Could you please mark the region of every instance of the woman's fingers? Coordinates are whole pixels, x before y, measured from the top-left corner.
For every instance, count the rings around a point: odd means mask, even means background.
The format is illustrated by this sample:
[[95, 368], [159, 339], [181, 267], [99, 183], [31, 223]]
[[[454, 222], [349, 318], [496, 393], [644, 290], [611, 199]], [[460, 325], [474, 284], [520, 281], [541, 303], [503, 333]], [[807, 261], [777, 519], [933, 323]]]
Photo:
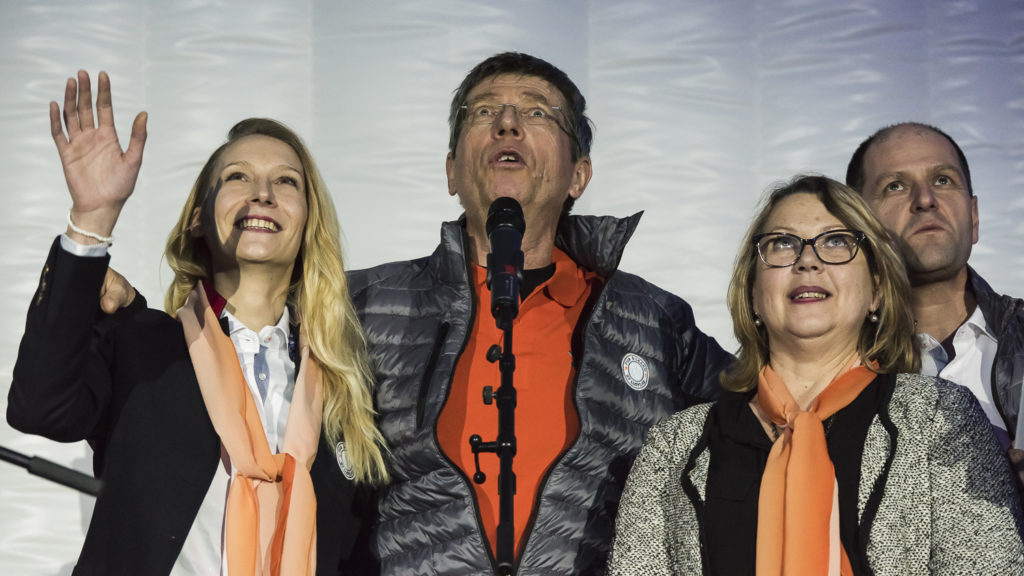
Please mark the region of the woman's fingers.
[[78, 86], [76, 78], [68, 78], [65, 89], [63, 112], [63, 117], [67, 129], [69, 139], [79, 132], [81, 128], [77, 111], [77, 96]]
[[[65, 141], [74, 139], [80, 132], [102, 127], [108, 127], [114, 130], [114, 115], [113, 111], [110, 80], [108, 75], [105, 71], [101, 71], [98, 76], [98, 86], [96, 98], [96, 115], [94, 119], [90, 76], [85, 70], [79, 70], [76, 77], [68, 78], [65, 89], [63, 119], [68, 132]], [[51, 109], [51, 132], [56, 140], [57, 136], [54, 130], [52, 108]]]
[[[91, 83], [88, 73], [84, 70], [78, 70], [78, 84], [77, 109], [80, 126], [82, 130], [89, 130], [94, 128], [94, 121], [92, 105]], [[108, 82], [108, 97], [109, 95], [109, 80]]]
[[68, 144], [68, 140], [64, 133], [61, 122], [60, 106], [54, 101], [49, 102], [49, 114], [51, 135], [56, 145], [59, 154], [63, 154], [64, 149]]
[[114, 127], [114, 118], [112, 104], [111, 89], [109, 77], [105, 71], [100, 71], [98, 77], [98, 88], [96, 102], [96, 113], [99, 126], [107, 126]]
[[147, 138], [147, 126], [148, 114], [144, 111], [138, 114], [133, 123], [132, 130], [128, 147], [124, 154], [127, 160], [136, 166], [141, 164], [144, 146]]

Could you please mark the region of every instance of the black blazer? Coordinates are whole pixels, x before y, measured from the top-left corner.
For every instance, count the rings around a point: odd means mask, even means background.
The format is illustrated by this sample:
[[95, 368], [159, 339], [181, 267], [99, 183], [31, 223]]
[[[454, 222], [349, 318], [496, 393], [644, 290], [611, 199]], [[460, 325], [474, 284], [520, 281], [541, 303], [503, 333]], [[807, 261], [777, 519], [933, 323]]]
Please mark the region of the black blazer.
[[[8, 422], [17, 430], [67, 442], [87, 439], [94, 450], [94, 473], [104, 480], [74, 575], [166, 575], [171, 571], [220, 461], [220, 441], [207, 414], [179, 323], [161, 311], [149, 309], [140, 295], [131, 306], [109, 317], [98, 310], [98, 299], [109, 258], [79, 258], [61, 249], [59, 239], [52, 246], [27, 315], [26, 328], [14, 370], [7, 412]], [[333, 450], [322, 436], [311, 472], [317, 500], [317, 574], [364, 574], [375, 570], [368, 563], [367, 528], [374, 516], [373, 494], [344, 477]]]

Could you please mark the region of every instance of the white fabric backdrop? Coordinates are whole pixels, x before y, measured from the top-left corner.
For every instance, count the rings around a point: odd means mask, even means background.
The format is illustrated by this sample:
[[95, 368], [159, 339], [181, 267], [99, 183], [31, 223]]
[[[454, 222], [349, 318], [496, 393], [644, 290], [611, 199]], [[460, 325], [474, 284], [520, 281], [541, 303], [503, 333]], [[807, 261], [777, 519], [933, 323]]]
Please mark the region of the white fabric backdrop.
[[[443, 166], [447, 143], [446, 112], [452, 91], [472, 65], [497, 51], [518, 50], [541, 56], [567, 71], [587, 96], [596, 129], [593, 183], [576, 207], [579, 213], [624, 215], [647, 211], [622, 265], [689, 300], [703, 329], [734, 347], [724, 297], [729, 267], [755, 203], [767, 185], [805, 170], [843, 178], [848, 157], [859, 142], [882, 125], [910, 119], [937, 124], [959, 140], [971, 164], [981, 212], [981, 238], [971, 262], [998, 290], [1024, 296], [1024, 3], [1020, 0], [875, 0], [844, 2], [801, 0], [478, 2], [468, 0], [248, 2], [233, 0], [71, 2], [0, 0], [0, 176], [4, 205], [0, 212], [5, 281], [0, 289], [0, 393], [7, 390], [27, 307], [49, 244], [63, 229], [68, 198], [47, 124], [47, 101], [61, 98], [65, 79], [79, 68], [111, 73], [119, 132], [126, 138], [135, 112], [148, 109], [150, 137], [137, 190], [121, 216], [112, 263], [158, 305], [170, 273], [161, 260], [163, 242], [202, 163], [235, 121], [253, 114], [281, 119], [304, 135], [320, 164], [340, 211], [350, 268], [429, 254], [437, 241], [439, 221], [456, 218], [461, 209], [446, 193]], [[0, 574], [69, 574], [82, 542], [92, 500], [0, 464]], [[92, 458], [85, 444], [63, 445], [19, 434], [2, 423], [0, 444], [90, 471]]]

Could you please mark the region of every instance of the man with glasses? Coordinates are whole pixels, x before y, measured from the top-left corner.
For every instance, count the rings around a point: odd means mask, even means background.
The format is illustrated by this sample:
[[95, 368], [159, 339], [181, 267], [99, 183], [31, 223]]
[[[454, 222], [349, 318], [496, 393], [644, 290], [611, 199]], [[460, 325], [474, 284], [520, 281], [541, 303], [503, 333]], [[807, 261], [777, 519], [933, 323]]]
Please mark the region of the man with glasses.
[[[488, 308], [485, 262], [490, 249], [484, 222], [495, 198], [510, 196], [521, 204], [526, 224], [522, 242], [525, 262], [515, 334], [516, 435], [514, 517], [515, 566], [519, 574], [589, 574], [602, 572], [614, 531], [614, 521], [626, 476], [650, 425], [692, 403], [717, 397], [717, 374], [733, 359], [695, 326], [690, 307], [683, 300], [617, 268], [624, 245], [635, 229], [640, 214], [626, 219], [568, 215], [574, 201], [582, 195], [591, 177], [590, 147], [592, 135], [583, 96], [565, 73], [543, 60], [517, 52], [491, 56], [473, 69], [455, 92], [449, 116], [451, 131], [446, 166], [449, 194], [457, 196], [466, 213], [457, 221], [442, 224], [440, 244], [431, 256], [350, 273], [351, 290], [374, 361], [381, 429], [391, 447], [393, 480], [380, 496], [376, 548], [385, 574], [480, 574], [497, 572], [495, 533], [498, 516], [498, 456], [484, 453], [476, 464], [468, 437], [496, 437], [497, 408], [483, 403], [483, 387], [499, 387], [499, 366], [488, 359], [488, 350], [502, 339]], [[478, 470], [487, 477], [481, 485], [470, 480]]]
[[[910, 122], [883, 128], [859, 145], [848, 166], [846, 182], [860, 193], [891, 234], [905, 259], [912, 288], [913, 311], [922, 353], [922, 373], [939, 376], [968, 387], [978, 398], [1004, 448], [1008, 448], [1016, 433], [1024, 368], [1024, 301], [998, 294], [967, 264], [973, 244], [977, 242], [979, 226], [977, 197], [973, 194], [968, 163], [962, 151], [952, 138], [934, 126]], [[1013, 449], [1010, 457], [1019, 461], [1024, 453]]]

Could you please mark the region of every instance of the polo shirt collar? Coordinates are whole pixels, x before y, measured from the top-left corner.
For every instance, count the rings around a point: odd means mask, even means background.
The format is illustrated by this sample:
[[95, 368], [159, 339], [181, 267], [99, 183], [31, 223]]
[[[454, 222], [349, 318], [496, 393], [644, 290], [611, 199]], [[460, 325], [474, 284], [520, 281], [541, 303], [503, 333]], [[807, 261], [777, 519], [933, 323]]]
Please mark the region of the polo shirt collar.
[[538, 288], [546, 291], [552, 299], [565, 308], [569, 308], [577, 304], [586, 291], [587, 285], [583, 270], [564, 252], [556, 247], [552, 253], [552, 260], [555, 265], [555, 271], [551, 278]]
[[[556, 267], [552, 276], [536, 288], [527, 298], [531, 297], [538, 292], [543, 291], [549, 298], [565, 308], [569, 308], [576, 305], [586, 292], [588, 284], [583, 269], [579, 266], [563, 251], [556, 247], [552, 253], [552, 261]], [[474, 284], [480, 294], [487, 293], [486, 282], [486, 266], [474, 265], [472, 268]]]

